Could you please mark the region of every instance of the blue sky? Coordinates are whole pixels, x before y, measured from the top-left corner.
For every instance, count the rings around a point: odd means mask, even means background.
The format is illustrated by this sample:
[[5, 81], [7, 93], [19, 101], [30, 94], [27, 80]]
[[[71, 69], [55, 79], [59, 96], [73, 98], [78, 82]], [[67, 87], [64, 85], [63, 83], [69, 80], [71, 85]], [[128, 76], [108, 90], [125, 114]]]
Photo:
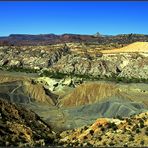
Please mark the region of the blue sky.
[[88, 34], [94, 34], [99, 31], [102, 34], [108, 34], [112, 35], [124, 33], [139, 33], [148, 34], [148, 2], [0, 2], [0, 36], [5, 36], [11, 34], [46, 34], [50, 33], [59, 34], [67, 33]]

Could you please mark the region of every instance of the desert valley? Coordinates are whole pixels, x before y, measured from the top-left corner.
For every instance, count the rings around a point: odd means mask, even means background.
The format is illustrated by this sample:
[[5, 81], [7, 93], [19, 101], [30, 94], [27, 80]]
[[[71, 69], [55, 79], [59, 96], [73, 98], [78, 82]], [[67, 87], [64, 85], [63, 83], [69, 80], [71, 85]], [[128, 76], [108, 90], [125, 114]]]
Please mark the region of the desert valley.
[[148, 35], [136, 34], [123, 34], [114, 36], [69, 34], [57, 35], [52, 34], [42, 35], [23, 35], [13, 34], [7, 37], [0, 37], [0, 127], [0, 146], [57, 146], [88, 147], [92, 146], [96, 147], [101, 146], [116, 146], [121, 147], [129, 146], [144, 147], [148, 146]]

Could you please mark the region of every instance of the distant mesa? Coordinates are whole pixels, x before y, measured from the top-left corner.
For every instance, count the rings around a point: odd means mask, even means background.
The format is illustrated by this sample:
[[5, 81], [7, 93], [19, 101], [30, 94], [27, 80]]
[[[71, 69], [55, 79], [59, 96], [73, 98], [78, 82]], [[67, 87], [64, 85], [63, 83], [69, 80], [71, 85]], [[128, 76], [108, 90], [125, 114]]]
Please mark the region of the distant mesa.
[[[60, 35], [50, 34], [41, 34], [37, 35], [23, 34], [10, 34], [9, 36], [1, 37], [0, 38], [0, 45], [37, 45], [44, 45], [59, 44], [67, 42], [74, 42], [79, 43], [83, 42], [90, 43], [107, 44], [114, 43], [125, 44], [129, 44], [138, 41], [144, 41], [148, 42], [148, 35], [134, 34], [124, 34], [112, 36], [110, 35], [103, 35], [98, 32], [94, 35], [90, 35], [72, 34], [64, 34]], [[5, 44], [4, 43], [5, 40]], [[6, 43], [7, 41], [7, 44]]]

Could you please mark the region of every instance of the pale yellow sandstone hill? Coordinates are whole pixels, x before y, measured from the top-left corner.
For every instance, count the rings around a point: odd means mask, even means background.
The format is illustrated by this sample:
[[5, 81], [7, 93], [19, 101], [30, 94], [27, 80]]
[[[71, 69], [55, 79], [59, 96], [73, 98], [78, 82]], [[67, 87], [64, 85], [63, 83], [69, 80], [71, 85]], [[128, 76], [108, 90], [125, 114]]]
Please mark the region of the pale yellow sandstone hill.
[[85, 105], [91, 104], [104, 101], [116, 99], [117, 100], [123, 100], [133, 102], [140, 102], [148, 106], [147, 99], [148, 93], [147, 88], [145, 85], [142, 87], [145, 87], [144, 92], [143, 89], [140, 85], [138, 85], [137, 83], [136, 88], [134, 84], [128, 87], [125, 86], [127, 85], [119, 85], [115, 83], [106, 83], [102, 81], [103, 82], [90, 82], [84, 83], [75, 88], [74, 90], [64, 97], [60, 99], [59, 104], [64, 107], [71, 107]]
[[148, 42], [136, 42], [134, 43], [133, 43], [124, 47], [116, 49], [108, 50], [103, 50], [100, 52], [105, 53], [120, 53], [125, 52], [123, 53], [134, 52], [144, 52], [148, 53]]

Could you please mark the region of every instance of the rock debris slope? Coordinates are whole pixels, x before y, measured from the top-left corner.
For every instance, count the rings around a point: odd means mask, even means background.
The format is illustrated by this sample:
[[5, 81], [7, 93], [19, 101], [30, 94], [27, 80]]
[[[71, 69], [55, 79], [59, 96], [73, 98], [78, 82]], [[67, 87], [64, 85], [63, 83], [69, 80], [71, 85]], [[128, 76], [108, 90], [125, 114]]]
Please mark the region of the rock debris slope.
[[4, 99], [0, 98], [0, 136], [1, 134], [0, 142], [0, 146], [20, 146], [18, 147], [27, 146], [39, 146], [52, 145], [55, 137], [55, 133], [51, 130], [50, 126], [48, 126], [45, 122], [41, 120], [39, 116], [33, 112], [21, 106], [16, 105], [7, 101]]

